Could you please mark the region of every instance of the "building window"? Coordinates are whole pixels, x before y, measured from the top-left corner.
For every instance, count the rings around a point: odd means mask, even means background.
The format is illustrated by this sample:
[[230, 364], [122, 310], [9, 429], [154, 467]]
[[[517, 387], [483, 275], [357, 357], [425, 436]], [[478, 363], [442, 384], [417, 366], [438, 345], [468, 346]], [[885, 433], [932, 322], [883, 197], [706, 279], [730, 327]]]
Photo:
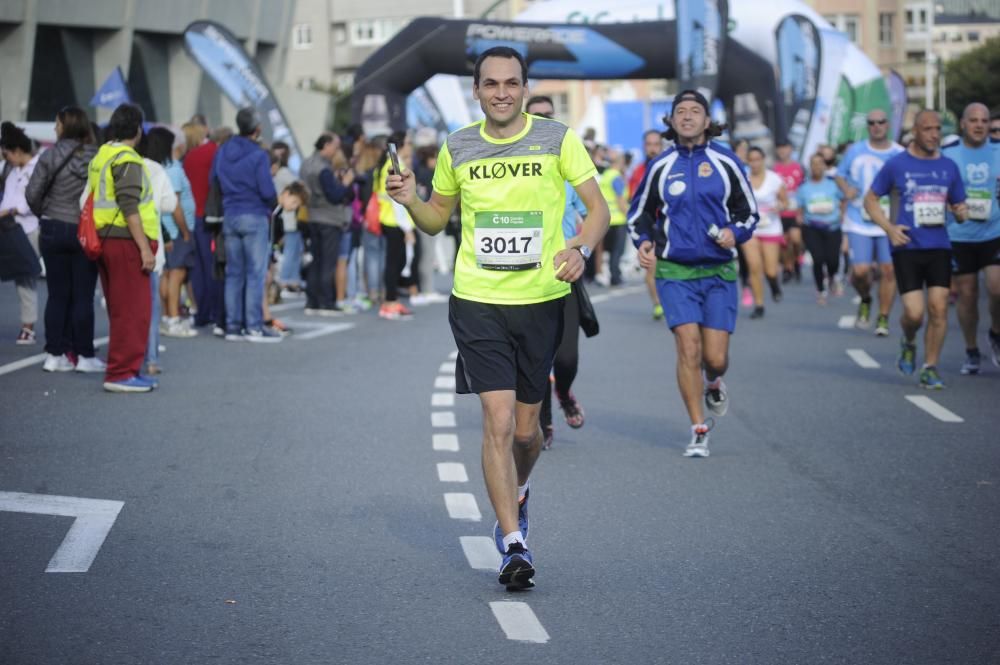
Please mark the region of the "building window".
[[836, 15], [827, 15], [823, 17], [836, 29], [846, 34], [850, 41], [860, 45], [862, 36], [861, 33], [861, 27], [860, 16], [853, 14], [840, 14]]
[[894, 41], [893, 27], [894, 21], [894, 13], [887, 12], [879, 13], [879, 43], [883, 46], [892, 46]]
[[348, 39], [347, 27], [345, 23], [334, 23], [332, 26], [332, 36], [335, 44], [342, 45], [347, 43]]
[[967, 41], [972, 42], [980, 42], [980, 33], [978, 32], [972, 31], [967, 33]]
[[385, 19], [361, 19], [348, 22], [348, 36], [351, 46], [374, 46], [384, 44], [409, 23], [409, 19], [399, 18], [387, 18]]
[[846, 15], [844, 18], [844, 25], [843, 30], [847, 35], [851, 42], [857, 44], [861, 44], [860, 21], [858, 15]]
[[312, 39], [311, 26], [308, 24], [298, 24], [293, 27], [293, 48], [298, 49], [310, 49], [312, 46]]
[[952, 34], [951, 39], [952, 42], [962, 42], [963, 40], [963, 35], [960, 31]]
[[928, 29], [928, 10], [925, 8], [909, 9], [905, 10], [905, 32], [911, 35], [925, 33]]

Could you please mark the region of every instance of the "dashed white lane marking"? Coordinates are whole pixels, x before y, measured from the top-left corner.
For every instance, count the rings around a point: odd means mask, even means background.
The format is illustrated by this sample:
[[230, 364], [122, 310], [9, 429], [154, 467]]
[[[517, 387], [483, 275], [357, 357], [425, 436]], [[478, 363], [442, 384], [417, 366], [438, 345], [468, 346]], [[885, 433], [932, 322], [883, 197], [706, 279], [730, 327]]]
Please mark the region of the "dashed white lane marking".
[[501, 557], [497, 550], [492, 538], [479, 536], [461, 536], [460, 540], [462, 548], [471, 568], [478, 570], [498, 571], [500, 565]]
[[537, 643], [547, 643], [550, 637], [529, 606], [522, 602], [500, 601], [490, 602], [490, 608], [508, 639], [518, 641]]
[[448, 358], [449, 356], [449, 359], [453, 360], [457, 359], [458, 355], [458, 350], [453, 350], [455, 351], [450, 352]]
[[442, 374], [454, 373], [456, 369], [456, 364], [454, 361], [451, 361], [440, 364], [439, 371]]
[[431, 403], [432, 407], [452, 407], [455, 403], [455, 397], [454, 393], [448, 393], [436, 392], [432, 394], [432, 398]]
[[[0, 376], [4, 375], [38, 364], [43, 363], [48, 354], [42, 353], [34, 355], [0, 366]], [[105, 345], [109, 339], [108, 337], [102, 337], [94, 340], [95, 348]]]
[[861, 349], [847, 349], [846, 352], [851, 359], [862, 368], [869, 369], [876, 369], [880, 367], [880, 364], [866, 352]]
[[344, 331], [354, 327], [355, 323], [348, 323], [322, 324], [317, 322], [286, 319], [284, 322], [294, 329], [310, 328], [309, 332], [297, 332], [291, 336], [291, 339], [303, 341], [314, 339], [319, 337]]
[[468, 476], [464, 464], [460, 463], [438, 463], [437, 466], [438, 477], [441, 482], [451, 482], [464, 483], [468, 482]]
[[941, 421], [951, 423], [963, 423], [964, 419], [946, 408], [940, 405], [930, 398], [924, 395], [907, 395], [905, 398], [919, 408]]
[[838, 322], [838, 328], [843, 329], [849, 329], [855, 327], [856, 321], [856, 315], [845, 315], [841, 316]]
[[432, 446], [435, 451], [457, 452], [459, 449], [459, 441], [457, 435], [453, 434], [434, 434]]
[[435, 389], [454, 390], [456, 385], [456, 381], [454, 376], [437, 376], [434, 385]]
[[440, 428], [452, 428], [456, 427], [456, 421], [454, 412], [449, 411], [431, 412], [431, 422], [433, 427]]
[[445, 493], [444, 496], [446, 507], [451, 518], [460, 520], [481, 521], [482, 517], [474, 495], [470, 493]]
[[0, 492], [0, 511], [69, 517], [75, 518], [63, 541], [49, 562], [45, 572], [54, 573], [83, 573], [88, 571], [125, 503], [119, 501], [11, 492]]

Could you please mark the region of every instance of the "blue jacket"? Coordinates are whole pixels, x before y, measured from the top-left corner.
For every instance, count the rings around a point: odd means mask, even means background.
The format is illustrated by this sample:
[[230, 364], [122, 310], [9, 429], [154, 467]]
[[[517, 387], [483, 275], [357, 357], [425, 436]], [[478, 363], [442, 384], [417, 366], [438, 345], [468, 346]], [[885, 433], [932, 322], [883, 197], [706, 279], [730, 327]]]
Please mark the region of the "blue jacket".
[[249, 139], [241, 136], [235, 136], [223, 144], [217, 151], [212, 164], [210, 178], [218, 178], [222, 194], [223, 211], [226, 216], [240, 214], [253, 214], [269, 217], [275, 205], [276, 195], [271, 175], [269, 158], [265, 150]]
[[736, 249], [722, 249], [707, 233], [711, 225], [732, 230], [739, 245], [749, 239], [759, 218], [752, 189], [739, 158], [720, 143], [710, 142], [691, 149], [679, 146], [672, 147], [650, 162], [642, 181], [632, 200], [627, 221], [631, 239], [637, 248], [645, 240], [653, 241], [658, 258], [690, 266], [710, 265], [730, 262], [736, 255]]

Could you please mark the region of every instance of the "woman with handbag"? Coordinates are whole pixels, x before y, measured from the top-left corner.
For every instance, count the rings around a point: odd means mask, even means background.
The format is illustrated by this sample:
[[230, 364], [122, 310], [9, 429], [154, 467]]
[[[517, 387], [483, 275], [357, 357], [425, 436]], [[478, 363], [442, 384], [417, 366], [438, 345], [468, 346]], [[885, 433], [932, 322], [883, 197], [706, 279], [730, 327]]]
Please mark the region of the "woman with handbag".
[[0, 220], [13, 218], [29, 241], [35, 256], [32, 272], [14, 278], [20, 304], [21, 329], [15, 342], [19, 345], [32, 345], [37, 341], [34, 326], [37, 321], [38, 300], [37, 295], [38, 235], [38, 218], [30, 209], [25, 198], [25, 191], [38, 160], [32, 140], [19, 128], [9, 122], [3, 122], [0, 128], [0, 147], [4, 158], [12, 167], [4, 183], [3, 197], [0, 201]]
[[104, 362], [95, 355], [94, 338], [94, 296], [98, 273], [96, 265], [85, 256], [77, 238], [80, 209], [79, 198], [86, 185], [88, 164], [97, 152], [89, 118], [82, 108], [68, 106], [57, 112], [55, 124], [57, 143], [41, 155], [27, 188], [26, 197], [30, 207], [40, 219], [40, 250], [46, 266], [47, 298], [44, 315], [46, 336], [44, 371], [104, 372]]

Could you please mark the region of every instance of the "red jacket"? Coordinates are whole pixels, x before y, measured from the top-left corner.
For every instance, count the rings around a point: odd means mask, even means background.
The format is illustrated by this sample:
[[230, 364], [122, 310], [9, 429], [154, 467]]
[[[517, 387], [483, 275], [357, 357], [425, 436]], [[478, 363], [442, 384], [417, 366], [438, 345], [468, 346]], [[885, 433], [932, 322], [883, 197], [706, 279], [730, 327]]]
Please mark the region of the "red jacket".
[[204, 217], [204, 209], [209, 189], [209, 180], [212, 163], [218, 147], [213, 141], [208, 141], [188, 152], [183, 161], [184, 170], [190, 182], [195, 203], [196, 211], [196, 217]]

